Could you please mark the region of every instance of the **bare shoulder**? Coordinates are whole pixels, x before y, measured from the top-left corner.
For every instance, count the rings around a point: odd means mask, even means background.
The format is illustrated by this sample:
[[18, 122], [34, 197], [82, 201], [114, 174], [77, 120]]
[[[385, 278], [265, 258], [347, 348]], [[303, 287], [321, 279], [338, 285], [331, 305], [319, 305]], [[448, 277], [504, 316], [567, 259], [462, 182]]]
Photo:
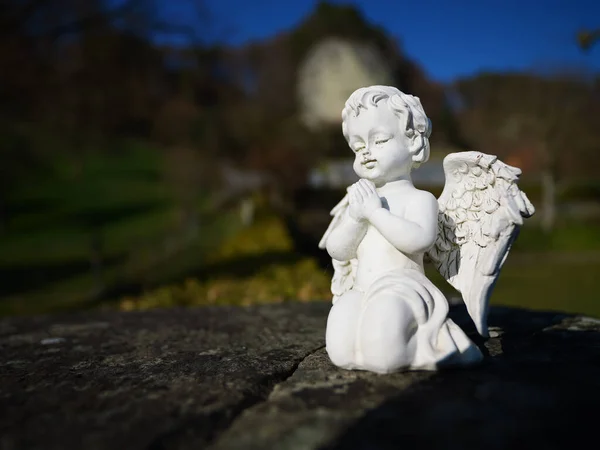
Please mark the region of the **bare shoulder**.
[[412, 188], [410, 192], [410, 199], [409, 197], [411, 207], [421, 208], [434, 206], [436, 209], [438, 205], [438, 200], [431, 192], [414, 188]]
[[426, 218], [433, 217], [437, 217], [438, 211], [438, 199], [430, 192], [415, 188], [411, 190], [408, 205], [408, 214], [413, 217], [418, 216]]

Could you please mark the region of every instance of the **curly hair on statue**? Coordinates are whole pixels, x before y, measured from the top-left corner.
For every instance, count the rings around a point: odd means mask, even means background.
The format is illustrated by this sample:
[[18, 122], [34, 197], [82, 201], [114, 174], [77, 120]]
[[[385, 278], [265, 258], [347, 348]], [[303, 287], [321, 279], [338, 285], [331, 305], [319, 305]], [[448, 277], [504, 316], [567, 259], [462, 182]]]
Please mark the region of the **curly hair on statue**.
[[378, 103], [385, 100], [389, 108], [400, 120], [406, 136], [411, 139], [416, 138], [421, 139], [421, 144], [414, 160], [415, 168], [429, 159], [430, 151], [429, 137], [432, 131], [432, 125], [430, 120], [426, 115], [423, 107], [419, 98], [402, 92], [397, 88], [389, 86], [371, 86], [357, 89], [348, 98], [342, 111], [342, 132], [345, 138], [349, 139], [346, 121], [350, 114], [359, 115], [361, 107], [365, 109], [373, 106], [377, 107]]

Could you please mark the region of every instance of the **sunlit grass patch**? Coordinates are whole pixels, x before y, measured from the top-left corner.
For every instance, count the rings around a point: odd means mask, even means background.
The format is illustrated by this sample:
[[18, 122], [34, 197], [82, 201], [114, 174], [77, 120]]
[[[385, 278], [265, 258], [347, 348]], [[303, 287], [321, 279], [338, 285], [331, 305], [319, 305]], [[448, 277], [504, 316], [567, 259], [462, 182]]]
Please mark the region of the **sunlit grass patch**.
[[272, 216], [260, 220], [248, 228], [243, 229], [227, 240], [214, 252], [208, 255], [203, 270], [210, 278], [204, 280], [189, 278], [185, 282], [159, 288], [145, 293], [138, 297], [126, 297], [120, 303], [120, 307], [125, 310], [175, 306], [192, 306], [221, 304], [247, 305], [257, 303], [270, 303], [290, 300], [303, 301], [330, 299], [330, 275], [318, 265], [314, 259], [300, 256], [293, 252], [293, 244], [282, 221], [276, 217]]

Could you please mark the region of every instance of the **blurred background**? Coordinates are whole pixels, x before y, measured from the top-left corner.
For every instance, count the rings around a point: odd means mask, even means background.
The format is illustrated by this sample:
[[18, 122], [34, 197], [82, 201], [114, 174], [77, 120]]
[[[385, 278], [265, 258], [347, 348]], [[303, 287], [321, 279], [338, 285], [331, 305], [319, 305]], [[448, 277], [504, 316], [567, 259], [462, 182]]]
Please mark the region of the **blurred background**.
[[[297, 301], [329, 301], [330, 260], [316, 245], [330, 220], [328, 213], [355, 179], [350, 152], [341, 133], [340, 112], [350, 92], [368, 84], [390, 84], [420, 97], [433, 126], [431, 161], [414, 173], [415, 184], [439, 195], [444, 184], [441, 160], [449, 151], [476, 150], [499, 155], [505, 162], [523, 168], [521, 187], [537, 207], [537, 214], [527, 222], [497, 284], [492, 303], [600, 315], [600, 176], [600, 1], [507, 0], [500, 2], [468, 0], [357, 1], [125, 0], [4, 0], [0, 10], [0, 314], [32, 314], [95, 308], [136, 309], [168, 306]], [[451, 298], [456, 296], [433, 269], [428, 272]]]

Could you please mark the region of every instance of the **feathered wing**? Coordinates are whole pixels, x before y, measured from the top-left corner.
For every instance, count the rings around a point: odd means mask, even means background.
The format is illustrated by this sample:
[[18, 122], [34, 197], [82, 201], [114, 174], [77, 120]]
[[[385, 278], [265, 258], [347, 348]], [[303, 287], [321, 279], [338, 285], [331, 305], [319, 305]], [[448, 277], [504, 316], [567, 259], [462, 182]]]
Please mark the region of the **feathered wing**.
[[490, 296], [502, 266], [525, 218], [530, 217], [535, 211], [534, 207], [517, 185], [521, 170], [503, 163], [495, 156], [473, 151], [449, 154], [444, 160], [445, 186], [439, 200], [439, 227], [437, 241], [428, 253], [442, 276], [461, 293], [469, 313], [481, 335], [487, 336], [487, 315]]
[[[331, 284], [331, 289], [333, 296], [333, 303], [346, 292], [350, 290], [353, 286], [356, 272], [357, 260], [353, 259], [348, 261], [339, 261], [332, 259], [334, 271]], [[333, 216], [332, 220], [319, 243], [319, 248], [326, 249], [327, 240], [334, 228], [338, 226], [346, 212], [349, 202], [349, 198], [347, 194], [331, 211], [329, 215]]]

